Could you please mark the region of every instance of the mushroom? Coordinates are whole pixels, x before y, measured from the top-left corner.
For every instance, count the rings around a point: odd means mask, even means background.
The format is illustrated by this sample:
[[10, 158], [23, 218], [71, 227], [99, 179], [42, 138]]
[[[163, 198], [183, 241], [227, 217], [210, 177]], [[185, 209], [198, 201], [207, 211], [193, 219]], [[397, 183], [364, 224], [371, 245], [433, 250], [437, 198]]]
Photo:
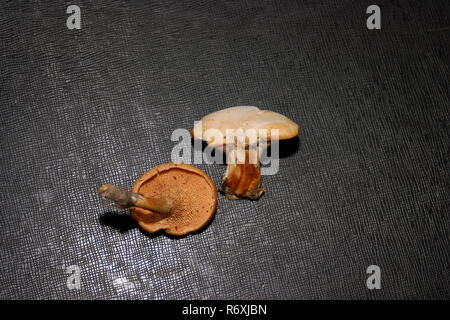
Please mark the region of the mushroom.
[[[205, 116], [195, 124], [190, 134], [196, 139], [201, 139], [207, 142], [209, 146], [213, 147], [227, 154], [227, 169], [223, 177], [219, 190], [225, 194], [231, 200], [246, 198], [254, 200], [259, 199], [264, 192], [264, 188], [259, 187], [261, 181], [260, 158], [262, 150], [270, 145], [270, 141], [290, 139], [298, 135], [299, 131], [299, 126], [288, 118], [278, 113], [267, 110], [262, 110], [253, 106], [237, 106], [224, 109]], [[239, 143], [245, 153], [245, 158], [241, 157], [242, 161], [233, 161], [239, 152]], [[236, 140], [236, 132], [244, 133], [245, 140]], [[249, 131], [254, 133], [253, 137], [246, 135]], [[277, 129], [273, 135], [273, 129]], [[261, 135], [263, 131], [267, 135]]]
[[158, 166], [144, 173], [135, 183], [131, 192], [122, 190], [112, 185], [104, 185], [99, 188], [99, 195], [114, 201], [119, 207], [130, 207], [131, 215], [143, 229], [150, 233], [155, 233], [163, 229], [169, 235], [180, 236], [200, 230], [211, 220], [215, 212], [217, 204], [217, 192], [213, 182], [207, 174], [194, 166], [182, 163], [167, 163]]

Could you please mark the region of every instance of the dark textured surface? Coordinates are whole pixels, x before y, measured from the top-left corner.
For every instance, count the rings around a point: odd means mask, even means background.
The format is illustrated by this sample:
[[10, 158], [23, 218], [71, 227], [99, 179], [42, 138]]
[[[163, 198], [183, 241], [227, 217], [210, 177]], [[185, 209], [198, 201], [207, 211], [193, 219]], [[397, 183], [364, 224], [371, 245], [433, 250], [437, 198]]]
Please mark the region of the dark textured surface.
[[[382, 31], [369, 31], [366, 27], [366, 8], [374, 1], [257, 1], [155, 1], [74, 1], [82, 9], [82, 30], [66, 29], [66, 3], [52, 4], [42, 1], [2, 1], [0, 13], [1, 197], [1, 249], [0, 298], [7, 299], [100, 299], [132, 298], [167, 299], [207, 299], [450, 298], [449, 216], [450, 208], [449, 1], [375, 1], [382, 8]], [[102, 207], [95, 191], [100, 183], [115, 183], [130, 187], [145, 170], [170, 160], [172, 130], [191, 127], [201, 116], [226, 106], [255, 105], [285, 114], [301, 125], [299, 141], [288, 146], [277, 175], [262, 178], [267, 192], [258, 202], [228, 200], [220, 194], [215, 220], [202, 232], [179, 239], [146, 235], [122, 212]], [[382, 267], [382, 289], [371, 291], [366, 288], [366, 268], [373, 263]], [[77, 264], [81, 269], [81, 290], [67, 290], [65, 268]], [[218, 186], [224, 165], [200, 165]]]

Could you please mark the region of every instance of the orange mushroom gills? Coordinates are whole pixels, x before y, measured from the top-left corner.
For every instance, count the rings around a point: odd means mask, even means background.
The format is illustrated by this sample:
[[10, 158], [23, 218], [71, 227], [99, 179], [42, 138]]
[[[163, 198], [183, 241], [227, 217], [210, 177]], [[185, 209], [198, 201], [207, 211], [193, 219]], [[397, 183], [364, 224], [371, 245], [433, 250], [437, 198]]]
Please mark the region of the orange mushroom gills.
[[138, 223], [142, 228], [150, 233], [154, 233], [164, 229], [167, 234], [179, 236], [200, 230], [203, 227], [211, 220], [215, 212], [217, 204], [217, 192], [213, 182], [207, 174], [198, 168], [191, 165], [180, 163], [166, 163], [152, 169], [143, 174], [135, 183], [132, 191], [147, 197], [157, 198], [160, 197], [167, 197], [173, 200], [173, 207], [172, 212], [164, 214], [156, 213], [146, 209], [135, 207], [131, 207], [131, 215]]

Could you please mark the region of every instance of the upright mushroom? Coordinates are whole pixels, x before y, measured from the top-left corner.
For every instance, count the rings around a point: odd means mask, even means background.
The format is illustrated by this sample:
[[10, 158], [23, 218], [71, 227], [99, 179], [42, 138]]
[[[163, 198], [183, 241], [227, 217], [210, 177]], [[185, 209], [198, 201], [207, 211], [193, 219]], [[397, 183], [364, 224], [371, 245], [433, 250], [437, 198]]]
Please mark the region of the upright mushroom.
[[[261, 147], [267, 147], [271, 141], [291, 139], [299, 134], [299, 126], [291, 120], [281, 114], [267, 110], [262, 110], [253, 106], [237, 106], [218, 111], [205, 116], [198, 122], [195, 125], [191, 132], [192, 136], [196, 139], [201, 139], [205, 141], [211, 146], [219, 150], [227, 153], [227, 169], [222, 179], [220, 190], [231, 200], [246, 198], [254, 200], [259, 199], [264, 192], [264, 189], [259, 187], [261, 179], [260, 165]], [[238, 143], [231, 136], [231, 151], [230, 148], [230, 131], [233, 135], [237, 132], [249, 132], [249, 130], [257, 135], [252, 138], [246, 135], [243, 144], [245, 155], [245, 160], [240, 162], [231, 161], [236, 155], [236, 148]], [[256, 159], [252, 161], [252, 150], [255, 151]], [[261, 132], [268, 133], [264, 136], [261, 136]], [[274, 135], [272, 135], [272, 130], [276, 130]]]
[[103, 185], [98, 190], [99, 195], [114, 201], [120, 207], [130, 207], [131, 215], [145, 231], [152, 233], [162, 230], [171, 235], [180, 236], [197, 231], [206, 225], [213, 217], [217, 204], [217, 193], [213, 181], [205, 172], [191, 165], [180, 163], [167, 163], [158, 166], [146, 172], [136, 181], [131, 192], [120, 189], [112, 185]]

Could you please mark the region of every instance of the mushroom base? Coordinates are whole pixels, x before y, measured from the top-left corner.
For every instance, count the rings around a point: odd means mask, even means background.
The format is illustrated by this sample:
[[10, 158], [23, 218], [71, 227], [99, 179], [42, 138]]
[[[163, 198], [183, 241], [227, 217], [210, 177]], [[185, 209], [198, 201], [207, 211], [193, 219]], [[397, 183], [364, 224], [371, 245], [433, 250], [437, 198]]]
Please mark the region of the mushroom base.
[[246, 199], [256, 200], [260, 198], [264, 192], [264, 188], [259, 187], [261, 180], [261, 175], [259, 167], [259, 164], [250, 164], [246, 163], [244, 164], [228, 164], [227, 169], [221, 183], [219, 190], [227, 196], [227, 198], [231, 200]]

